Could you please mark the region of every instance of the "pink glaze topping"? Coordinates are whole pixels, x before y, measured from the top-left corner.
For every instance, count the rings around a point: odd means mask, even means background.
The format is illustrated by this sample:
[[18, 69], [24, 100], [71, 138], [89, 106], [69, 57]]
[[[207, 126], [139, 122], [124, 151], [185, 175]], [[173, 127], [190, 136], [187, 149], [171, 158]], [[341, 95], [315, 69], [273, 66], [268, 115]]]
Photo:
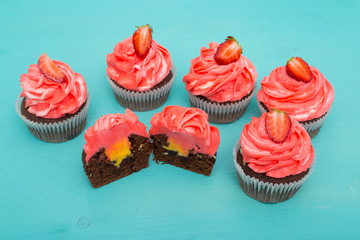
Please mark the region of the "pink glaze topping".
[[284, 111], [290, 115], [290, 116], [298, 121], [304, 121], [320, 117], [328, 111], [334, 99], [334, 91], [331, 85], [320, 71], [314, 67], [310, 66], [310, 68], [313, 74], [313, 79], [307, 83], [291, 78], [286, 72], [286, 67], [282, 66], [275, 69], [271, 72], [269, 76], [265, 77], [261, 82], [262, 89], [259, 90], [257, 96], [258, 101], [263, 102], [269, 109], [275, 109]]
[[259, 118], [253, 117], [250, 123], [244, 126], [241, 136], [241, 142], [242, 154], [245, 162], [249, 163], [249, 167], [254, 171], [258, 173], [266, 173], [267, 176], [275, 178], [281, 178], [292, 175], [298, 174], [308, 169], [313, 162], [314, 156], [314, 150], [309, 136], [305, 129], [295, 120], [291, 118], [292, 126], [289, 135], [283, 143], [276, 143], [270, 139], [266, 131], [265, 124], [266, 112]]
[[108, 67], [106, 70], [109, 77], [123, 87], [130, 90], [134, 90], [142, 92], [150, 89], [162, 81], [169, 74], [171, 66], [171, 59], [168, 50], [163, 47], [153, 40], [149, 52], [145, 58], [141, 58], [136, 55], [133, 43], [132, 37], [130, 37], [117, 44], [116, 45], [113, 53], [107, 55], [106, 59]]
[[168, 142], [173, 142], [177, 145], [189, 151], [193, 149], [194, 153], [201, 153], [213, 156], [217, 151], [220, 141], [220, 137], [219, 130], [214, 126], [210, 126], [208, 119], [208, 115], [202, 110], [195, 108], [187, 108], [179, 106], [167, 106], [160, 113], [156, 113], [152, 118], [150, 122], [152, 126], [149, 131], [150, 135], [164, 134], [168, 136]]
[[107, 149], [111, 149], [116, 144], [120, 141], [132, 134], [134, 134], [145, 137], [150, 138], [146, 130], [146, 126], [142, 123], [138, 121], [138, 117], [130, 109], [126, 109], [125, 114], [108, 114], [103, 116], [97, 120], [93, 126], [88, 128], [85, 132], [84, 138], [86, 142], [84, 146], [84, 150], [86, 154], [86, 162], [96, 153], [103, 148]]
[[86, 101], [87, 87], [84, 79], [80, 74], [76, 73], [66, 64], [60, 61], [52, 60], [56, 65], [66, 76], [66, 81], [62, 83], [58, 83], [44, 76], [40, 70], [37, 64], [31, 64], [28, 69], [28, 73], [21, 75], [20, 79], [22, 91], [20, 95], [21, 97], [25, 97], [26, 106], [29, 112], [39, 117], [56, 119], [64, 116], [67, 114], [74, 114], [82, 105]]
[[219, 44], [211, 41], [209, 48], [203, 47], [201, 49], [201, 55], [191, 60], [190, 72], [184, 76], [183, 81], [186, 85], [186, 90], [193, 95], [201, 95], [213, 101], [219, 102], [234, 101], [239, 100], [250, 93], [252, 90], [257, 78], [257, 73], [253, 64], [245, 57], [243, 55], [236, 61], [226, 65], [219, 65], [215, 62], [214, 57]]

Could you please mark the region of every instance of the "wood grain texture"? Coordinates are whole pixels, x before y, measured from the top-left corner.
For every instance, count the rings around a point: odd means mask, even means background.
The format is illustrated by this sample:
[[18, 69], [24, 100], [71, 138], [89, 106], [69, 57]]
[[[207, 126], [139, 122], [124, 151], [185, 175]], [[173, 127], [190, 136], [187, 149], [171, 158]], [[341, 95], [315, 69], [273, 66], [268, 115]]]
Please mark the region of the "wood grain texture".
[[[360, 209], [359, 112], [356, 107], [360, 90], [358, 65], [360, 50], [357, 46], [360, 35], [359, 1], [240, 1], [230, 0], [223, 3], [218, 1], [85, 1], [28, 1], [0, 1], [0, 62], [2, 76], [0, 92], [1, 112], [0, 123], [2, 127], [0, 139], [2, 165], [0, 169], [0, 239], [223, 239], [360, 239], [359, 222]], [[81, 157], [84, 142], [83, 134], [68, 142], [57, 144], [44, 143], [33, 137], [16, 113], [14, 107], [15, 100], [21, 90], [19, 80], [30, 64], [36, 63], [39, 56], [45, 52], [55, 59], [65, 62], [84, 76], [92, 96], [86, 128], [92, 125], [101, 115], [126, 111], [117, 102], [105, 77], [106, 55], [112, 51], [116, 43], [132, 35], [136, 25], [150, 23], [154, 29], [153, 38], [168, 49], [177, 67], [177, 75], [166, 105], [190, 106], [182, 79], [188, 73], [191, 59], [199, 55], [200, 48], [212, 41], [221, 42], [229, 35], [235, 36], [243, 47], [243, 54], [253, 62], [258, 72], [258, 83], [276, 67], [284, 65], [291, 56], [302, 56], [325, 75], [335, 88], [335, 99], [331, 113], [320, 132], [313, 140], [316, 157], [315, 171], [291, 200], [275, 205], [260, 203], [248, 197], [240, 188], [233, 164], [232, 149], [240, 135], [243, 127], [254, 116], [259, 117], [260, 113], [254, 98], [244, 115], [234, 123], [217, 126], [222, 136], [216, 163], [209, 178], [168, 165], [158, 165], [151, 161], [147, 169], [99, 189], [93, 189], [83, 171]], [[161, 109], [138, 113], [138, 118], [148, 126], [153, 114]]]

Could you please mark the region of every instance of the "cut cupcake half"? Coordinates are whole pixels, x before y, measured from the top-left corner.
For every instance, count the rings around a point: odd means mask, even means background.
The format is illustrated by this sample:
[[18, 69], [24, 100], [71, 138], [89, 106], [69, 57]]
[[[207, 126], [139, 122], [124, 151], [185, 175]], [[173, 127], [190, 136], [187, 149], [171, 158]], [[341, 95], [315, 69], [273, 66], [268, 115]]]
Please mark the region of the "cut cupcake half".
[[127, 109], [125, 114], [109, 114], [102, 117], [96, 121], [94, 125], [84, 132], [86, 141], [82, 155], [83, 166], [86, 174], [90, 182], [94, 188], [98, 188], [139, 171], [149, 166], [148, 161], [152, 148], [151, 142], [148, 134], [146, 131], [146, 126], [142, 123], [138, 121], [137, 117], [131, 110]]
[[216, 154], [220, 141], [220, 136], [217, 128], [209, 125], [207, 114], [202, 110], [195, 108], [187, 108], [179, 106], [166, 106], [161, 113], [155, 114], [151, 120], [151, 124], [150, 133], [152, 141], [155, 161], [169, 164], [197, 173], [210, 176], [216, 160]]

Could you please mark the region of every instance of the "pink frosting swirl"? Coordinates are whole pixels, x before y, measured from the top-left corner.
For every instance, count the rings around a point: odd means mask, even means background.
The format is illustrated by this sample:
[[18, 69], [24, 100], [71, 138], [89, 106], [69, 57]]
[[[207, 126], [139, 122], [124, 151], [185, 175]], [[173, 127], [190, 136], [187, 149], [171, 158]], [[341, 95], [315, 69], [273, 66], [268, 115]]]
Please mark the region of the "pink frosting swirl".
[[314, 67], [310, 66], [310, 68], [313, 74], [313, 79], [307, 83], [300, 81], [298, 81], [288, 76], [286, 72], [286, 67], [282, 66], [275, 69], [271, 72], [269, 76], [265, 77], [261, 82], [262, 89], [259, 90], [257, 96], [258, 101], [262, 102], [270, 109], [275, 109], [285, 111], [293, 118], [299, 121], [304, 121], [320, 117], [328, 111], [334, 99], [334, 91], [331, 85], [320, 71]]
[[86, 162], [96, 153], [103, 148], [107, 148], [112, 146], [119, 140], [132, 134], [134, 134], [145, 137], [150, 138], [146, 130], [146, 126], [138, 120], [136, 114], [129, 109], [126, 109], [125, 114], [111, 114], [105, 115], [98, 119], [93, 126], [88, 128], [85, 132], [84, 136], [86, 142], [84, 146], [84, 150], [86, 154]]
[[138, 57], [135, 52], [132, 37], [130, 37], [117, 44], [116, 45], [113, 53], [107, 55], [106, 59], [108, 67], [106, 70], [109, 77], [123, 87], [130, 90], [134, 90], [142, 92], [150, 89], [159, 83], [169, 74], [171, 66], [171, 60], [169, 51], [152, 39], [151, 47], [147, 55], [144, 59]]
[[212, 156], [216, 153], [218, 147], [220, 142], [220, 137], [219, 130], [214, 126], [210, 126], [208, 119], [208, 115], [202, 110], [195, 108], [187, 108], [179, 106], [167, 106], [160, 113], [156, 113], [152, 118], [150, 122], [152, 126], [149, 131], [150, 135], [163, 134], [167, 135], [169, 139], [173, 139], [178, 143], [179, 143], [185, 148], [189, 150], [194, 149], [194, 153], [198, 152]]
[[238, 60], [227, 65], [219, 65], [215, 62], [214, 57], [219, 44], [215, 42], [210, 42], [209, 48], [203, 47], [201, 49], [201, 55], [191, 60], [190, 72], [184, 76], [183, 81], [186, 85], [186, 90], [193, 95], [201, 95], [213, 101], [219, 102], [234, 101], [239, 100], [250, 93], [252, 90], [257, 78], [257, 73], [255, 67], [247, 58], [242, 55]]
[[291, 118], [292, 126], [289, 135], [285, 141], [281, 143], [276, 143], [270, 139], [266, 131], [265, 124], [266, 112], [259, 118], [253, 117], [250, 123], [244, 126], [241, 136], [241, 145], [243, 158], [245, 162], [249, 163], [249, 167], [254, 171], [258, 173], [266, 173], [266, 175], [275, 178], [281, 178], [292, 175], [298, 174], [308, 169], [313, 162], [314, 156], [314, 150], [309, 136], [305, 129], [295, 120]]
[[87, 88], [84, 78], [79, 74], [74, 72], [67, 64], [59, 61], [53, 60], [56, 65], [65, 75], [67, 80], [60, 84], [52, 80], [45, 77], [40, 70], [37, 64], [31, 64], [28, 69], [28, 73], [21, 75], [20, 79], [22, 91], [20, 95], [21, 97], [25, 97], [26, 105], [29, 112], [39, 117], [55, 119], [65, 116], [67, 114], [74, 114], [86, 100]]

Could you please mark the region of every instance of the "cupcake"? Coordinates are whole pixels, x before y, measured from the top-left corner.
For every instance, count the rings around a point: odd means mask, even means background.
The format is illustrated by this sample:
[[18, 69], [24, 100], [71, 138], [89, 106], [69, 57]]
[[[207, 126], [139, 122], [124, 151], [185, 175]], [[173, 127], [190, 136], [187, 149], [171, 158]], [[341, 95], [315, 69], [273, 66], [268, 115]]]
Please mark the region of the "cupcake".
[[103, 116], [96, 121], [94, 125], [85, 131], [85, 143], [82, 155], [83, 166], [86, 174], [90, 182], [94, 188], [98, 188], [139, 171], [149, 166], [148, 160], [152, 149], [150, 139], [144, 124], [138, 121], [137, 115], [127, 108], [124, 114], [110, 114]]
[[84, 78], [79, 73], [75, 73], [67, 64], [56, 60], [51, 60], [48, 55], [45, 53], [39, 57], [38, 64], [31, 64], [28, 69], [28, 73], [21, 75], [20, 80], [22, 91], [16, 102], [16, 111], [33, 135], [43, 141], [55, 143], [67, 141], [76, 137], [83, 131], [86, 123], [88, 109], [90, 101], [90, 96], [88, 92]]
[[202, 47], [200, 51], [201, 55], [191, 60], [191, 65], [189, 73], [183, 77], [183, 81], [185, 84], [191, 106], [199, 108], [205, 111], [209, 116], [209, 121], [216, 123], [229, 123], [234, 121], [242, 116], [250, 102], [256, 90], [256, 83], [257, 73], [255, 67], [246, 57], [242, 55], [242, 48], [234, 37], [229, 36], [224, 42], [220, 44], [213, 42], [209, 43], [209, 48]]
[[151, 125], [149, 132], [151, 136], [153, 147], [153, 152], [156, 162], [162, 162], [197, 173], [209, 176], [216, 161], [216, 154], [220, 141], [220, 137], [219, 130], [215, 127], [209, 125], [208, 116], [204, 111], [196, 108], [187, 108], [179, 106], [167, 106], [160, 113], [156, 113], [150, 121]]
[[253, 117], [250, 123], [245, 125], [241, 134], [240, 142], [239, 140], [233, 149], [234, 162], [240, 184], [244, 192], [251, 197], [259, 201], [267, 203], [275, 203], [282, 202], [292, 197], [304, 183], [311, 173], [313, 168], [314, 150], [312, 146], [310, 137], [302, 125], [285, 113], [281, 111], [274, 110], [269, 113], [265, 113], [259, 118]]
[[281, 110], [286, 112], [294, 119], [298, 121], [307, 131], [311, 138], [315, 137], [329, 114], [334, 97], [334, 91], [332, 86], [320, 71], [314, 67], [310, 66], [302, 59], [298, 57], [294, 57], [287, 62], [286, 66], [282, 66], [275, 69], [261, 81], [261, 88], [258, 92], [257, 97], [258, 104], [261, 112], [267, 112], [273, 109]]
[[152, 39], [152, 29], [149, 24], [137, 28], [133, 36], [124, 40], [116, 45], [113, 53], [107, 55], [106, 59], [107, 63], [106, 76], [111, 86], [117, 100], [123, 107], [131, 109], [135, 111], [147, 111], [157, 108], [163, 104], [167, 99], [176, 74], [176, 69], [170, 57], [169, 51]]

